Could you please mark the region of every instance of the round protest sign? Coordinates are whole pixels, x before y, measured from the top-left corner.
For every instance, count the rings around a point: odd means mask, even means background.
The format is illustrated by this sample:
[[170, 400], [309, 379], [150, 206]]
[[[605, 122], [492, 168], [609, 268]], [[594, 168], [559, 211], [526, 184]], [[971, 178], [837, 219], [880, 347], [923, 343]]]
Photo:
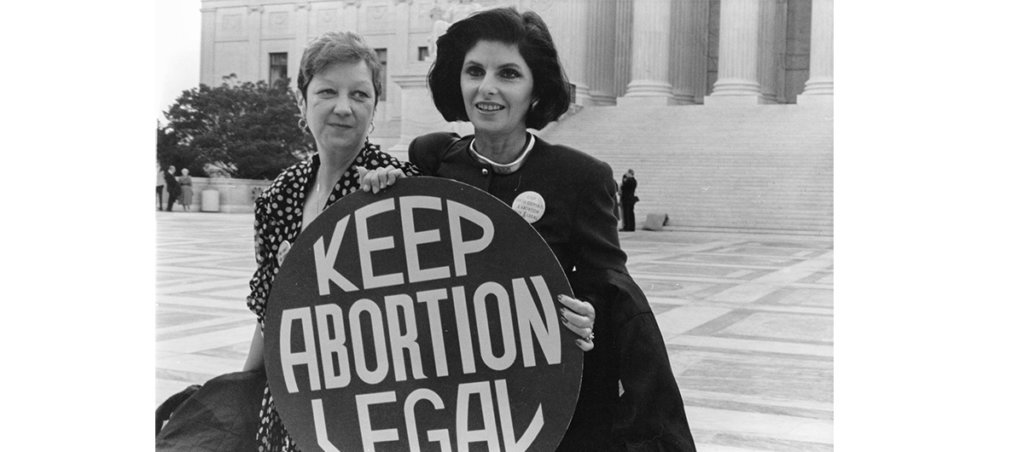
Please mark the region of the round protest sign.
[[405, 179], [377, 195], [359, 192], [343, 197], [312, 222], [290, 248], [275, 279], [265, 319], [264, 347], [268, 384], [285, 427], [302, 450], [496, 451], [555, 450], [573, 416], [582, 374], [582, 353], [573, 342], [577, 336], [560, 323], [558, 294], [573, 295], [559, 262], [539, 234], [503, 202], [469, 185], [443, 179], [422, 177]]

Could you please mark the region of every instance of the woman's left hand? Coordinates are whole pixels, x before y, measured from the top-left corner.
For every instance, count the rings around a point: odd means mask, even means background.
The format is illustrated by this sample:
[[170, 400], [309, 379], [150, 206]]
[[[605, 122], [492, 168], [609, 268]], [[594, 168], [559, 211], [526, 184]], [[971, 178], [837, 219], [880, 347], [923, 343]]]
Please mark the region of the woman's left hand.
[[596, 315], [594, 308], [590, 303], [564, 295], [559, 295], [558, 300], [564, 307], [560, 309], [560, 317], [563, 324], [581, 338], [575, 340], [577, 346], [585, 352], [592, 350], [595, 346], [593, 328], [595, 323]]

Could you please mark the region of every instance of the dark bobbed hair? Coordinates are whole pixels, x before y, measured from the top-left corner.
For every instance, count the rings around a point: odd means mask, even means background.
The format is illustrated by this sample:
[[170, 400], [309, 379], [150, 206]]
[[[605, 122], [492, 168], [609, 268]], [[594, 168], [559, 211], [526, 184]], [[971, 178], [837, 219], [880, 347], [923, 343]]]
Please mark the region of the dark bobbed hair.
[[481, 11], [451, 25], [443, 35], [438, 38], [436, 59], [428, 75], [428, 80], [435, 106], [447, 121], [469, 121], [462, 96], [460, 79], [465, 56], [479, 41], [495, 41], [516, 46], [532, 73], [534, 80], [532, 97], [537, 102], [526, 114], [526, 127], [538, 130], [553, 121], [567, 111], [570, 103], [569, 83], [561, 65], [551, 36], [546, 25], [539, 15], [530, 11], [521, 14], [512, 8], [499, 8]]
[[365, 61], [371, 73], [371, 77], [375, 93], [374, 104], [378, 102], [383, 85], [382, 76], [382, 67], [374, 50], [367, 45], [363, 38], [353, 32], [328, 32], [310, 41], [303, 53], [299, 66], [299, 70], [297, 78], [297, 87], [304, 101], [307, 97], [306, 89], [315, 75], [329, 66], [336, 63], [352, 63], [360, 61]]

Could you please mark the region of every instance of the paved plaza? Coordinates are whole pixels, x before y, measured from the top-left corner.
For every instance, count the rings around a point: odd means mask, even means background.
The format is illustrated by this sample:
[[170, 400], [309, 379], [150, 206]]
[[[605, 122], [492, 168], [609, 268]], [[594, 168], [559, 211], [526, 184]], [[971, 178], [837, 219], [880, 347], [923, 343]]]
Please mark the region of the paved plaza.
[[[663, 334], [699, 451], [810, 451], [833, 450], [833, 242], [831, 237], [680, 231], [619, 233], [629, 259], [627, 267], [649, 298]], [[255, 324], [255, 316], [244, 305], [254, 267], [252, 214], [157, 213], [156, 404], [187, 386], [242, 367]]]

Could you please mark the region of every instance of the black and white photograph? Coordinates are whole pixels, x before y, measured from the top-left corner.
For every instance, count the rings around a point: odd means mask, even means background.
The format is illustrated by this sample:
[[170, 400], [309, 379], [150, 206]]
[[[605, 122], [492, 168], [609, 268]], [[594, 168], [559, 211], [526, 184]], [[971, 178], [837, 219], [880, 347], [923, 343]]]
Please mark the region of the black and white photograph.
[[0, 332], [9, 356], [5, 374], [14, 428], [7, 448], [25, 450], [284, 451], [650, 451], [1013, 450], [1023, 392], [1016, 367], [1018, 258], [1024, 250], [1018, 124], [1022, 96], [1013, 83], [1024, 68], [1012, 46], [1021, 41], [1018, 9], [939, 1], [885, 3], [806, 0], [100, 0], [88, 2], [14, 3], [5, 7], [5, 150], [7, 318]]
[[[196, 450], [219, 440], [240, 450], [720, 450], [833, 450], [833, 1], [825, 0], [276, 1], [203, 0], [194, 4], [188, 20], [200, 24], [189, 84], [169, 98], [157, 129], [156, 358], [157, 450]], [[463, 184], [490, 194], [518, 217], [488, 215], [486, 206], [456, 202]], [[544, 240], [541, 253], [505, 229], [520, 218]], [[556, 275], [526, 289], [534, 264], [553, 252]], [[414, 184], [423, 177], [458, 181], [432, 197]], [[581, 368], [563, 384], [543, 368], [574, 369], [569, 357], [581, 359]], [[555, 356], [543, 343], [564, 342]]]

